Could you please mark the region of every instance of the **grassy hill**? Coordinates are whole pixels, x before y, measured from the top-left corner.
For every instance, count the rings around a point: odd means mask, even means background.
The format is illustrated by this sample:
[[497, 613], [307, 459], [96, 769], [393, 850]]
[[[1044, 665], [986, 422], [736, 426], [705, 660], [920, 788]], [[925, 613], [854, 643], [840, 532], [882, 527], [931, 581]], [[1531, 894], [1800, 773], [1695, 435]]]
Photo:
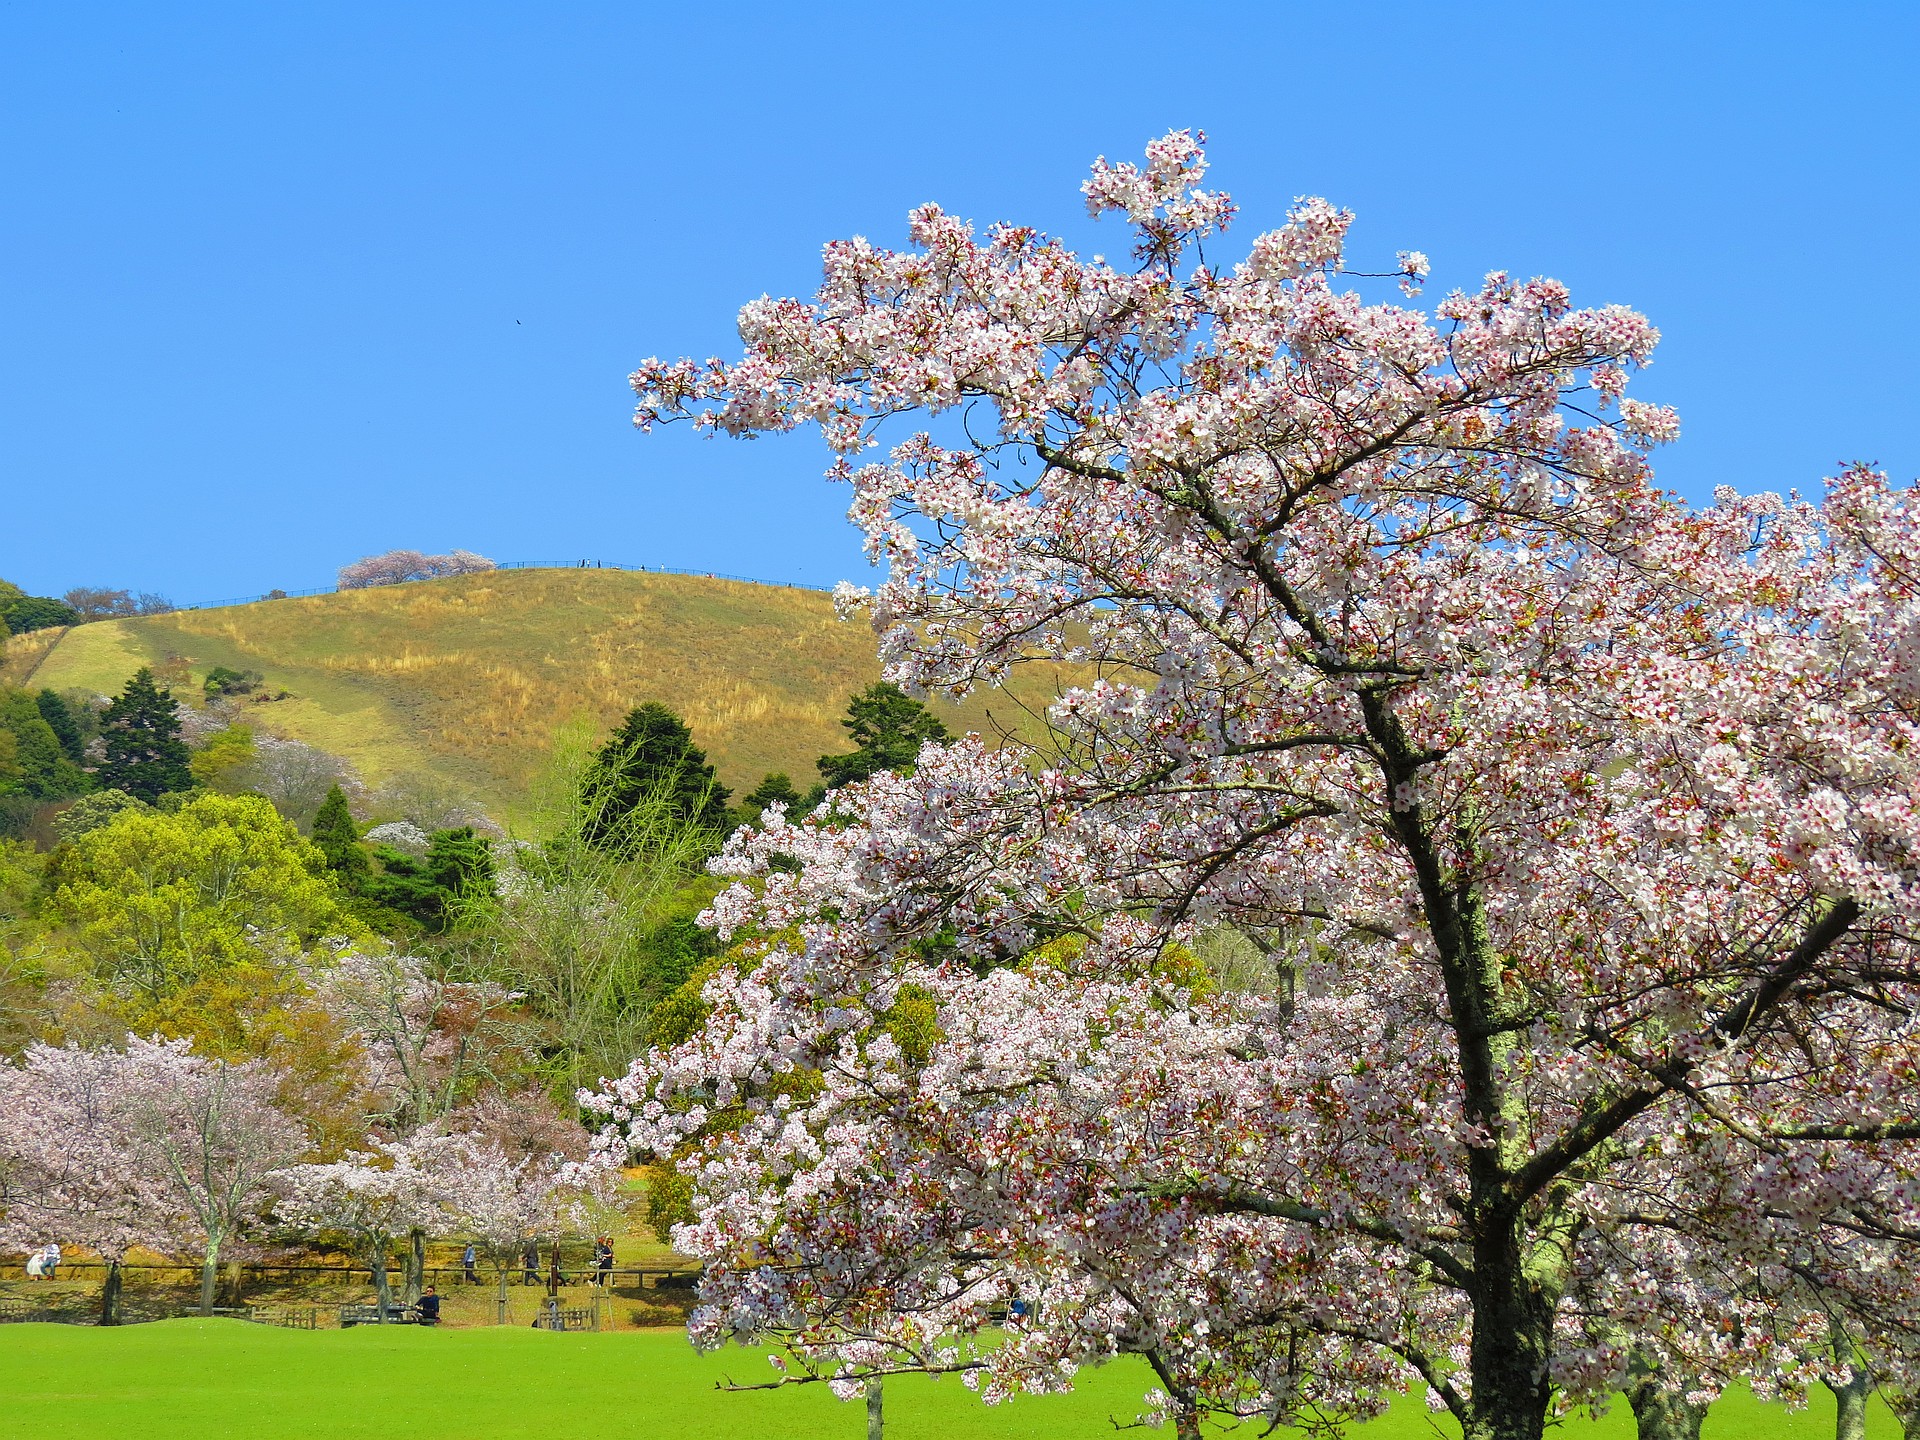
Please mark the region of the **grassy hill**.
[[[422, 774], [461, 790], [504, 821], [515, 817], [558, 726], [582, 714], [607, 728], [638, 703], [658, 699], [683, 714], [727, 785], [742, 793], [769, 770], [786, 770], [802, 788], [813, 782], [815, 756], [848, 748], [839, 722], [849, 696], [879, 677], [869, 629], [836, 619], [829, 595], [806, 590], [637, 572], [562, 569], [505, 571], [327, 595], [107, 622], [13, 638], [7, 646], [6, 679], [113, 694], [140, 665], [148, 665], [186, 699], [214, 665], [256, 670], [288, 698], [247, 706], [248, 717], [266, 731], [313, 744], [349, 759], [371, 785]], [[1050, 695], [1057, 678], [1038, 667], [1012, 690], [935, 707], [955, 731], [1017, 728]]]

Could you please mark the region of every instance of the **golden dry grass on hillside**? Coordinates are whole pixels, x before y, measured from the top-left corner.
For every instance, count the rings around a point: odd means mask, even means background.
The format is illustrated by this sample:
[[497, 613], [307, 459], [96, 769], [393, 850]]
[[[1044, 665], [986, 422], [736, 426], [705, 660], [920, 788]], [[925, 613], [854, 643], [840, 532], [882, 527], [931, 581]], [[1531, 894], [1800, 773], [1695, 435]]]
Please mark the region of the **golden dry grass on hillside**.
[[[871, 634], [865, 625], [837, 620], [830, 597], [818, 592], [691, 577], [599, 570], [525, 570], [95, 624], [65, 632], [49, 653], [27, 657], [33, 635], [10, 642], [8, 671], [37, 685], [114, 692], [137, 665], [150, 663], [190, 690], [214, 664], [261, 671], [280, 698], [249, 708], [265, 728], [343, 754], [377, 785], [410, 773], [427, 773], [471, 794], [502, 819], [521, 813], [527, 786], [561, 724], [583, 714], [605, 728], [643, 701], [661, 700], [685, 717], [728, 785], [740, 793], [770, 770], [785, 770], [803, 788], [815, 779], [814, 758], [847, 747], [839, 722], [849, 697], [878, 677]], [[1045, 703], [1058, 677], [1036, 666], [1007, 693], [935, 706], [955, 731], [1030, 726], [1024, 710]]]

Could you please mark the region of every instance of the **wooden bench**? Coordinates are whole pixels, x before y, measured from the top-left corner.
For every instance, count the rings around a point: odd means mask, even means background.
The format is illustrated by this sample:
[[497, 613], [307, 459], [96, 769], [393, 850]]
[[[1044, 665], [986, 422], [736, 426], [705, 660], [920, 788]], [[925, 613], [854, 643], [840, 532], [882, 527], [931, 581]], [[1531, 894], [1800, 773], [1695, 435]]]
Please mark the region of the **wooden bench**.
[[532, 1327], [554, 1331], [567, 1331], [584, 1332], [598, 1329], [595, 1307], [562, 1307], [550, 1300], [536, 1316], [532, 1323]]
[[[318, 1307], [305, 1307], [274, 1305], [248, 1307], [241, 1316], [250, 1322], [283, 1328], [318, 1330]], [[373, 1312], [374, 1307], [364, 1307]], [[373, 1318], [377, 1321], [377, 1311]]]
[[[380, 1307], [376, 1304], [351, 1304], [341, 1306], [339, 1314], [341, 1329], [364, 1325], [382, 1323]], [[419, 1315], [410, 1307], [396, 1303], [388, 1307], [385, 1320], [385, 1324], [419, 1324]]]

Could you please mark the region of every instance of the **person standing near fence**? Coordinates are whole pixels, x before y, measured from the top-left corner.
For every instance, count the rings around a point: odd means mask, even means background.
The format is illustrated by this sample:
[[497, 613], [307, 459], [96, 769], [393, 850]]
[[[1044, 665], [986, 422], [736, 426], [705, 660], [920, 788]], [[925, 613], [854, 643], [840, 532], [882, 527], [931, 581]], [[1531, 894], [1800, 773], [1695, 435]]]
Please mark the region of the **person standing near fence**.
[[462, 1255], [463, 1277], [467, 1283], [480, 1284], [480, 1278], [477, 1273], [477, 1255], [476, 1246], [471, 1242], [466, 1245]]
[[523, 1269], [523, 1284], [539, 1284], [539, 1255], [536, 1237], [528, 1236], [522, 1255]]
[[611, 1236], [601, 1236], [596, 1240], [594, 1254], [597, 1282], [602, 1287], [609, 1286], [614, 1265], [614, 1252]]

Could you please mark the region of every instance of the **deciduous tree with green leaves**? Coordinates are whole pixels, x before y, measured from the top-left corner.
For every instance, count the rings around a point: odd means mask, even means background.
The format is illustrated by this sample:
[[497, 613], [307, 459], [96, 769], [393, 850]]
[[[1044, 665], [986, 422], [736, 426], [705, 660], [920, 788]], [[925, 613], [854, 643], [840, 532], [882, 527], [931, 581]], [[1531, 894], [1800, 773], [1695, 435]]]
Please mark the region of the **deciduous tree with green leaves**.
[[74, 945], [91, 959], [100, 978], [118, 992], [155, 1002], [208, 974], [254, 960], [274, 949], [298, 949], [346, 926], [337, 888], [329, 877], [324, 856], [260, 797], [205, 794], [190, 799], [173, 814], [130, 808], [64, 847], [54, 863], [49, 915], [73, 927]]

